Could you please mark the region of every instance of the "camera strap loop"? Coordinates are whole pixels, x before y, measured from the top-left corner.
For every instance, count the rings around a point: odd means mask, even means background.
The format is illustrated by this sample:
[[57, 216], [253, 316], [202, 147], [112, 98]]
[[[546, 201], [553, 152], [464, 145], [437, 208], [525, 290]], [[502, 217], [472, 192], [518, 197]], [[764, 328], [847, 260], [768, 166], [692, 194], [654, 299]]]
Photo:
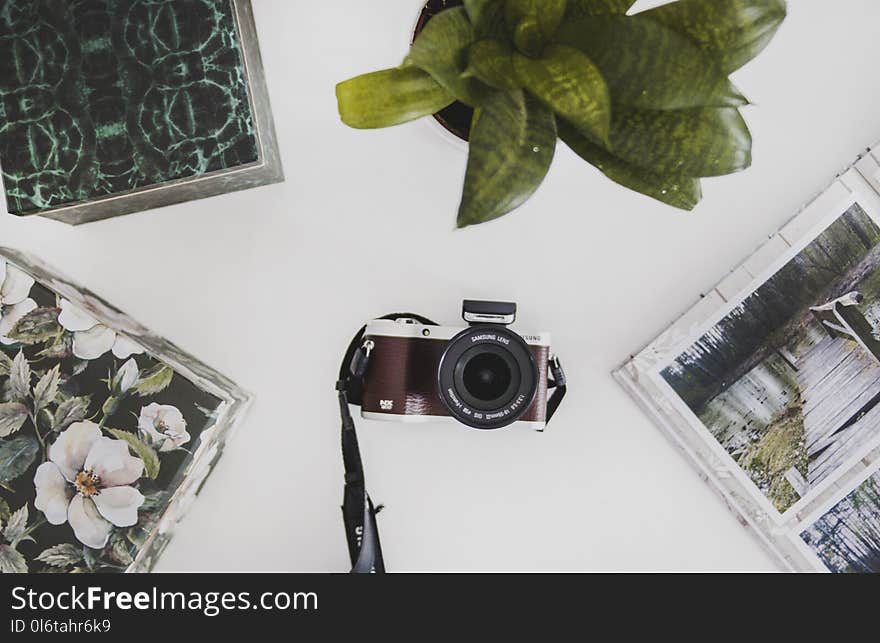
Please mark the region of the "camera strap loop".
[[[372, 342], [363, 340], [366, 330], [365, 325], [353, 338], [343, 359], [336, 386], [341, 418], [341, 443], [345, 475], [345, 482], [342, 512], [353, 573], [384, 573], [385, 570], [376, 518], [378, 511], [367, 491], [355, 423], [350, 411], [350, 404], [360, 405], [363, 381], [369, 367], [370, 354], [373, 348]], [[408, 317], [413, 318], [425, 325], [437, 324], [416, 314], [400, 313], [382, 317], [392, 320]]]
[[[354, 420], [351, 414], [350, 405], [361, 405], [363, 380], [369, 368], [370, 354], [373, 349], [372, 341], [365, 341], [365, 325], [352, 340], [343, 360], [336, 385], [341, 419], [341, 443], [345, 474], [345, 484], [342, 511], [352, 568], [351, 573], [385, 573], [376, 516], [381, 508], [373, 505], [366, 488], [363, 465]], [[554, 415], [567, 390], [566, 379], [558, 358], [551, 358], [549, 387], [553, 390], [547, 401], [546, 422]], [[423, 325], [434, 326], [438, 324], [421, 316], [409, 313], [399, 313], [384, 316], [380, 319], [394, 320], [411, 317]]]
[[558, 357], [554, 355], [550, 361], [550, 375], [552, 379], [548, 383], [548, 388], [553, 389], [547, 401], [546, 418], [546, 422], [549, 422], [557, 410], [567, 391], [567, 382], [565, 374]]

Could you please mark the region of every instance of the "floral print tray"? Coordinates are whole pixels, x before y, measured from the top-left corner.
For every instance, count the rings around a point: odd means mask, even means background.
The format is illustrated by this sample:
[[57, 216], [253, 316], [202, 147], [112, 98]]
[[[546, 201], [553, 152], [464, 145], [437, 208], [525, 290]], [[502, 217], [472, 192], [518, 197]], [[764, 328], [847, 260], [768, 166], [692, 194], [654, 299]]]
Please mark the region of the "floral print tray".
[[0, 247], [0, 572], [102, 572], [149, 571], [169, 539], [173, 528], [199, 490], [250, 402], [250, 396], [232, 382], [155, 335], [87, 291], [76, 287], [30, 257]]

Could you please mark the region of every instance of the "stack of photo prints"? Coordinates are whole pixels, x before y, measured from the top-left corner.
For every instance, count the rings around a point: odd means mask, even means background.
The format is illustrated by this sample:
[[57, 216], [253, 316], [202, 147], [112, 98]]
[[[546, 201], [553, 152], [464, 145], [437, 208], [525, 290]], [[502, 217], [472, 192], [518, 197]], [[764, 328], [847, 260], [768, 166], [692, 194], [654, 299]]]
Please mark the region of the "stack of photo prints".
[[880, 572], [880, 147], [873, 148], [852, 167], [650, 345], [629, 360], [615, 374], [741, 520], [777, 558], [783, 570], [847, 573]]

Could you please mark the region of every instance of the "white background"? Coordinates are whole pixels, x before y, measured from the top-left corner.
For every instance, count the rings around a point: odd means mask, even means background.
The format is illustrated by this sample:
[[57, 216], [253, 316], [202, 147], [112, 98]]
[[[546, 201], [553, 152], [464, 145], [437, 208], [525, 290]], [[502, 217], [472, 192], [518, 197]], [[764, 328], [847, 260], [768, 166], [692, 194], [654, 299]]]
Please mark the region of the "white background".
[[36, 254], [251, 390], [258, 402], [158, 565], [160, 570], [345, 571], [348, 563], [340, 510], [342, 479], [334, 382], [341, 355], [355, 329], [370, 317], [407, 308], [446, 323], [457, 323], [462, 297], [518, 300], [521, 329], [550, 331], [568, 372], [571, 392], [546, 434], [510, 430], [483, 434], [450, 424], [407, 425], [361, 422], [361, 440], [372, 497], [388, 507], [379, 519], [387, 566], [392, 570], [769, 570], [776, 566], [612, 379], [609, 371], [661, 331], [880, 136], [880, 89], [875, 66], [880, 8], [876, 0], [790, 0], [790, 16], [765, 54], [735, 75], [735, 82], [755, 104], [745, 112], [755, 138], [753, 168], [741, 174], [705, 181], [703, 202], [693, 214], [679, 212], [617, 186], [561, 146], [547, 181], [526, 207], [494, 223], [461, 231], [453, 229], [467, 155], [424, 121], [374, 133], [349, 130], [338, 121], [334, 83], [360, 73], [397, 65], [405, 53], [420, 0], [355, 1], [253, 0], [287, 178], [286, 183], [74, 228], [41, 219], [0, 218], [1, 243]]

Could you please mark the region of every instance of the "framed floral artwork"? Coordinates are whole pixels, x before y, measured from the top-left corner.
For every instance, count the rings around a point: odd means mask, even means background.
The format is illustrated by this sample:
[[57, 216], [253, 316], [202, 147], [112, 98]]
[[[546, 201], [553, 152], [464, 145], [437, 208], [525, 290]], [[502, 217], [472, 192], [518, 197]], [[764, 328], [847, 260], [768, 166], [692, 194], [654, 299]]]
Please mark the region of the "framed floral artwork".
[[149, 570], [169, 539], [173, 527], [194, 498], [251, 398], [231, 381], [155, 335], [87, 291], [72, 285], [34, 260], [11, 250], [0, 249], [0, 534], [0, 572], [116, 572]]
[[0, 163], [9, 213], [20, 215], [40, 215], [75, 224], [281, 181], [283, 177], [250, 0], [118, 0], [96, 3], [47, 0], [26, 3], [1, 0], [0, 23]]

